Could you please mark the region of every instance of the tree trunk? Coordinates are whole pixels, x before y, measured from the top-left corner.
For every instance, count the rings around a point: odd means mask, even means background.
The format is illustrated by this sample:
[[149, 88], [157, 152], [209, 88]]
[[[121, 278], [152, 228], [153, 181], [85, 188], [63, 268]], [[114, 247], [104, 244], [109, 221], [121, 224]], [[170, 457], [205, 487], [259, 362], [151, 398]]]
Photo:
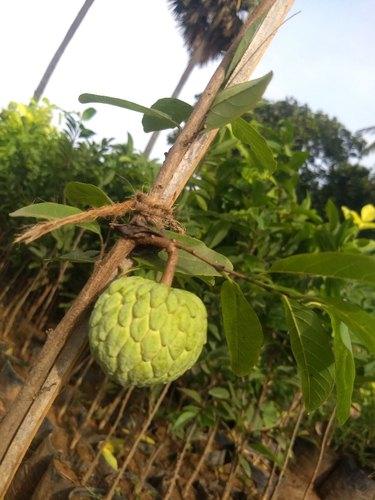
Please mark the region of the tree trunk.
[[94, 0], [85, 0], [84, 4], [78, 13], [60, 45], [51, 60], [44, 73], [42, 78], [34, 92], [33, 98], [35, 101], [39, 101], [44, 92], [47, 85], [59, 61], [73, 37], [78, 28], [85, 17], [88, 11], [93, 4]]
[[[171, 98], [177, 98], [179, 95], [185, 84], [189, 78], [193, 70], [198, 62], [200, 50], [196, 50], [191, 56], [185, 69], [181, 76], [179, 81], [175, 89], [172, 94]], [[144, 151], [144, 155], [148, 158], [149, 157], [154, 146], [160, 134], [160, 131], [156, 131], [152, 133], [152, 134], [148, 142]]]

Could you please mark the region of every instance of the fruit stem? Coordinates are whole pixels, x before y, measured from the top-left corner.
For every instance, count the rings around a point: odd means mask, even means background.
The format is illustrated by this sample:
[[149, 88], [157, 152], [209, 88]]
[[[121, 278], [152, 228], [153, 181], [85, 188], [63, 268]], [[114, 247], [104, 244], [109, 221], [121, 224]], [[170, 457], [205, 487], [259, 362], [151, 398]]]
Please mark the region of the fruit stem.
[[172, 284], [178, 259], [178, 251], [177, 247], [173, 244], [169, 244], [166, 250], [168, 254], [168, 258], [164, 272], [161, 279], [161, 283], [171, 286]]
[[115, 224], [112, 224], [112, 227], [118, 230], [124, 237], [132, 239], [136, 242], [136, 244], [148, 246], [149, 245], [163, 249], [168, 253], [168, 258], [165, 269], [160, 282], [169, 286], [173, 285], [172, 284], [178, 259], [178, 242], [169, 239], [160, 235], [151, 232], [147, 233], [143, 228]]

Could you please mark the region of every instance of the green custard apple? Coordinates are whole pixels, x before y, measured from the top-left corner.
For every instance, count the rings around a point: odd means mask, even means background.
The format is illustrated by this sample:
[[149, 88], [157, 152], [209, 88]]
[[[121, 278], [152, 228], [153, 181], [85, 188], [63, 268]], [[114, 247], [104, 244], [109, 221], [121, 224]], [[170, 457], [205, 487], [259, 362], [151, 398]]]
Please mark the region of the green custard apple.
[[107, 375], [116, 382], [124, 386], [130, 385], [143, 386], [169, 382], [179, 377], [196, 362], [206, 341], [207, 327], [207, 314], [203, 302], [194, 294], [184, 290], [172, 288], [164, 284], [140, 277], [119, 277], [104, 291], [95, 304], [90, 320], [89, 341], [92, 354]]

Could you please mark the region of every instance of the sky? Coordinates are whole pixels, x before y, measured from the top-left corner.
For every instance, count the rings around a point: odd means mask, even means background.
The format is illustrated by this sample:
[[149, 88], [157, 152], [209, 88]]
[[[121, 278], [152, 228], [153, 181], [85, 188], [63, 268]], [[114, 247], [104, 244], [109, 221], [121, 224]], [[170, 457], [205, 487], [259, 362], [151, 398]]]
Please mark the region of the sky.
[[[253, 76], [258, 77], [272, 69], [275, 75], [264, 96], [271, 99], [281, 99], [292, 95], [301, 103], [308, 103], [313, 110], [321, 110], [337, 118], [353, 131], [375, 124], [375, 0], [296, 0], [291, 13], [302, 11], [281, 28]], [[53, 103], [66, 110], [82, 110], [88, 106], [79, 104], [78, 97], [83, 92], [103, 94], [126, 99], [149, 106], [159, 98], [169, 96], [188, 60], [188, 55], [165, 0], [96, 0], [61, 60], [46, 89], [45, 96]], [[52, 56], [84, 0], [2, 0], [0, 4], [1, 31], [0, 36], [1, 75], [0, 80], [0, 107], [6, 106], [9, 101], [27, 102], [31, 96]], [[132, 133], [137, 150], [143, 150], [148, 138], [141, 126], [141, 115], [130, 111], [103, 105], [95, 105], [98, 112], [88, 125], [101, 137], [113, 137], [120, 142], [126, 140], [127, 132]], [[218, 63], [218, 59], [201, 68], [195, 69], [180, 98], [193, 104], [195, 95], [202, 91]], [[153, 153], [153, 157], [161, 157], [166, 149], [165, 132]]]

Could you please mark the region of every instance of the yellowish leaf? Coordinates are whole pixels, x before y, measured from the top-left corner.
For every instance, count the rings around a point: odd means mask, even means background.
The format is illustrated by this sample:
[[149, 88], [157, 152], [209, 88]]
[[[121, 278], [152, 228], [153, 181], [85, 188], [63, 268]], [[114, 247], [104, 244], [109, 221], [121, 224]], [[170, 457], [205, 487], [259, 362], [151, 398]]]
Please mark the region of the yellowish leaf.
[[118, 463], [116, 458], [114, 454], [114, 447], [111, 442], [107, 442], [103, 447], [101, 452], [103, 457], [109, 466], [113, 469], [117, 471], [118, 469]]
[[375, 219], [375, 206], [372, 204], [368, 204], [364, 206], [363, 206], [361, 210], [361, 218], [363, 222], [373, 222]]
[[375, 229], [375, 222], [361, 222], [359, 226], [358, 226], [360, 230], [368, 230]]
[[343, 205], [342, 209], [345, 219], [350, 220], [351, 220], [358, 226], [362, 223], [361, 219], [357, 212], [348, 208], [344, 206]]
[[118, 470], [118, 464], [116, 455], [120, 455], [124, 448], [125, 440], [120, 438], [112, 438], [111, 440], [107, 441], [104, 445], [102, 449], [102, 455], [110, 467], [111, 467], [115, 470]]

